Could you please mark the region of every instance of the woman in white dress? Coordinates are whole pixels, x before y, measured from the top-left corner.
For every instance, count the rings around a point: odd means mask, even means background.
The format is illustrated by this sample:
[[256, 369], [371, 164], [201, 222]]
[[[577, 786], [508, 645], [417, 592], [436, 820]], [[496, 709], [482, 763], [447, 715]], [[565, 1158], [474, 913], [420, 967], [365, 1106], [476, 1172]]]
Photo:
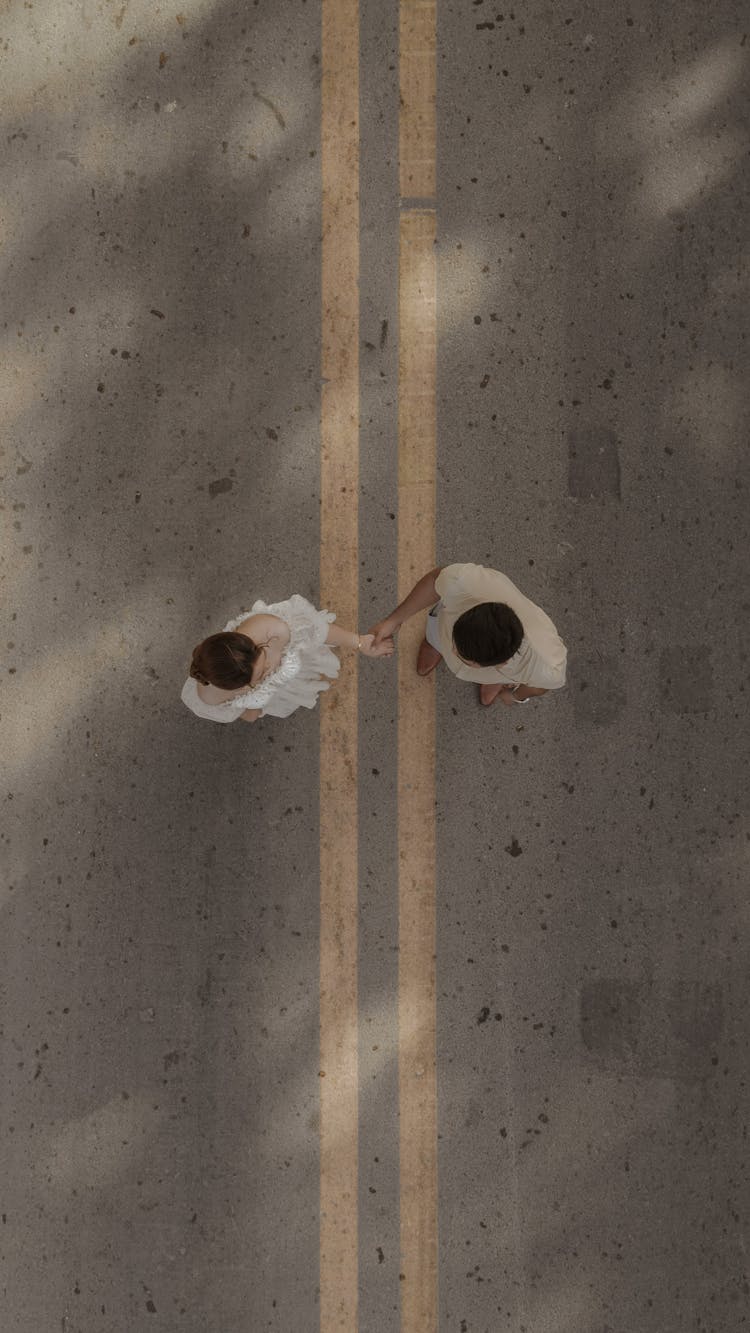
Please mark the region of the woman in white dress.
[[334, 625], [335, 614], [317, 609], [297, 593], [287, 600], [269, 605], [258, 599], [249, 610], [229, 622], [223, 632], [209, 636], [194, 648], [189, 676], [182, 689], [182, 701], [199, 717], [227, 724], [240, 719], [251, 723], [264, 716], [287, 717], [299, 707], [313, 708], [320, 692], [330, 688], [330, 681], [337, 678], [341, 664], [332, 648], [351, 647], [370, 657], [390, 656], [395, 651], [392, 637], [374, 646], [374, 634], [359, 635]]

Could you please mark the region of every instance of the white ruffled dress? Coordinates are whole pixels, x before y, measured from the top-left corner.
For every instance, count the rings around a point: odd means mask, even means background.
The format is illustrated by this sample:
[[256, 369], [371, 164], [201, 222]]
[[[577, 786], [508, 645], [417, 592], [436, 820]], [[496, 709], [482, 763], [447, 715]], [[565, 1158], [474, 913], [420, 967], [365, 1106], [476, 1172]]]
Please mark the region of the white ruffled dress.
[[233, 631], [251, 615], [263, 613], [274, 615], [285, 621], [290, 628], [291, 636], [278, 668], [257, 686], [218, 704], [207, 704], [198, 696], [197, 683], [191, 676], [185, 681], [181, 696], [182, 700], [197, 716], [221, 723], [232, 723], [247, 709], [261, 709], [264, 716], [286, 718], [299, 707], [313, 708], [320, 692], [330, 689], [330, 680], [335, 680], [341, 667], [337, 655], [325, 642], [330, 623], [336, 619], [335, 614], [324, 610], [319, 610], [297, 593], [285, 601], [269, 605], [258, 599], [250, 609], [228, 622], [224, 632]]

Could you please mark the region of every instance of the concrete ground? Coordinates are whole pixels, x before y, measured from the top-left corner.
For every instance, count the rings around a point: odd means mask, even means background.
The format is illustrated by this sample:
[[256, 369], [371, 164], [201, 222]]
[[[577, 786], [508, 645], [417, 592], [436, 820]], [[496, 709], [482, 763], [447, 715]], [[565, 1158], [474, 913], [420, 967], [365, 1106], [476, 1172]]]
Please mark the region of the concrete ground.
[[[3, 850], [0, 1325], [10, 1333], [311, 1333], [318, 1327], [318, 712], [248, 728], [214, 728], [190, 716], [178, 701], [190, 646], [256, 597], [317, 596], [320, 355], [320, 7], [316, 0], [188, 0], [170, 10], [141, 1], [13, 2], [0, 17], [3, 107], [2, 610]], [[440, 1333], [728, 1333], [750, 1325], [747, 1152], [747, 556], [747, 42], [735, 0], [515, 6], [440, 0], [438, 57], [439, 399], [438, 562], [471, 559], [501, 568], [551, 614], [571, 650], [568, 690], [522, 711], [480, 710], [474, 692], [443, 670], [438, 683], [438, 1081], [440, 1148]], [[394, 1040], [396, 1018], [395, 671], [364, 661], [360, 704], [361, 1333], [399, 1329], [397, 1068], [372, 1059], [372, 1047]], [[395, 602], [397, 317], [397, 4], [362, 0], [361, 628]]]

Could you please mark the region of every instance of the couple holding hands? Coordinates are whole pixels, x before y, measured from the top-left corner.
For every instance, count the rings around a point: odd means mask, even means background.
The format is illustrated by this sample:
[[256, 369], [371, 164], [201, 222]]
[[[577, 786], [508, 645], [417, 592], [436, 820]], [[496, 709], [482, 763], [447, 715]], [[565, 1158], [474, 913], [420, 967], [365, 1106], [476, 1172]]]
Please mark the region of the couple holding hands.
[[348, 647], [370, 657], [389, 657], [395, 652], [394, 636], [401, 625], [415, 614], [430, 609], [415, 668], [425, 677], [443, 660], [459, 679], [479, 683], [481, 704], [490, 705], [497, 699], [510, 707], [564, 686], [567, 651], [550, 618], [499, 571], [468, 562], [435, 568], [421, 578], [404, 601], [363, 636], [335, 625], [335, 614], [317, 610], [299, 594], [270, 605], [259, 599], [250, 610], [230, 621], [222, 632], [206, 637], [193, 651], [189, 676], [182, 690], [182, 700], [197, 716], [217, 722], [255, 721], [264, 716], [287, 717], [300, 706], [312, 708], [320, 694], [339, 674], [339, 661], [333, 649]]

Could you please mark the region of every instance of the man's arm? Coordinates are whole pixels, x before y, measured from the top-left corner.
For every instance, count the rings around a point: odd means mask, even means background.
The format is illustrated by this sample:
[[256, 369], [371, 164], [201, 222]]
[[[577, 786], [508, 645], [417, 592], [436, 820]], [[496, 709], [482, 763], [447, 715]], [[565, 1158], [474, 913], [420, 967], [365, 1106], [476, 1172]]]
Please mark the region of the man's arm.
[[262, 715], [262, 709], [250, 710], [249, 708], [239, 715], [241, 720], [252, 723], [259, 719]]
[[383, 639], [391, 637], [404, 622], [420, 611], [433, 606], [439, 599], [435, 584], [442, 567], [435, 567], [420, 579], [405, 599], [388, 617], [370, 628], [375, 637], [373, 646], [377, 646]]

